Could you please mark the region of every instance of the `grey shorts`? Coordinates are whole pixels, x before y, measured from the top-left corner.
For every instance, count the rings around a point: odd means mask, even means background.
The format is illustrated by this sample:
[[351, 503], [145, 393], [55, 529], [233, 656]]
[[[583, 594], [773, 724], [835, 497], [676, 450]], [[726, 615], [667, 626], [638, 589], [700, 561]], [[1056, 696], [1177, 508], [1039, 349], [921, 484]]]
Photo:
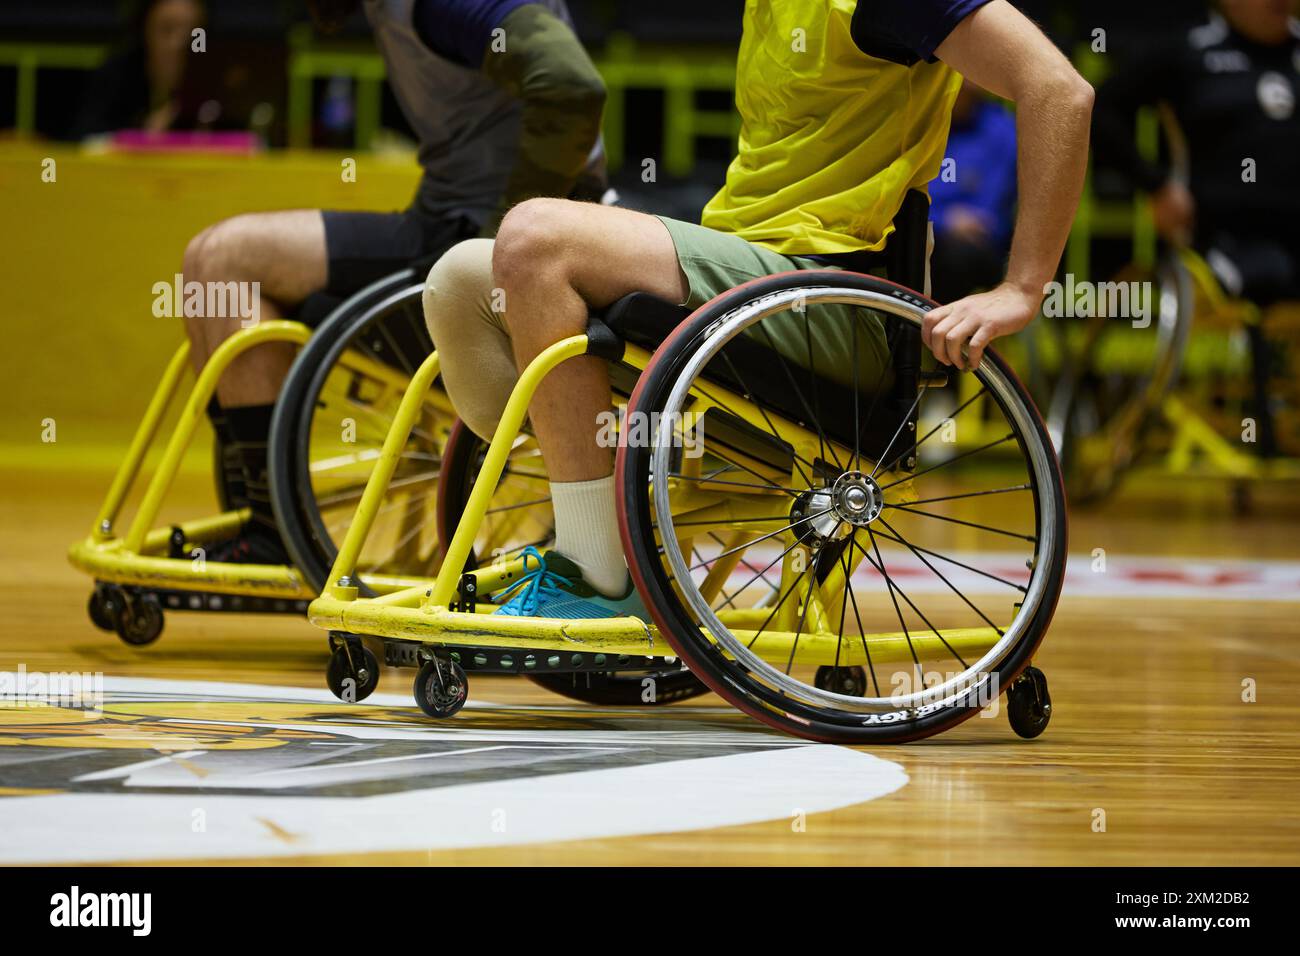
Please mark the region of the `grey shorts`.
[[[890, 373], [890, 361], [882, 317], [873, 310], [847, 305], [808, 306], [803, 312], [788, 311], [774, 315], [746, 332], [757, 340], [775, 348], [783, 357], [845, 386], [856, 380], [862, 387], [884, 383]], [[711, 299], [753, 279], [794, 270], [826, 270], [836, 268], [806, 257], [785, 255], [730, 234], [660, 216], [672, 238], [681, 268], [689, 286], [685, 305], [696, 309]], [[856, 353], [856, 377], [852, 365]]]

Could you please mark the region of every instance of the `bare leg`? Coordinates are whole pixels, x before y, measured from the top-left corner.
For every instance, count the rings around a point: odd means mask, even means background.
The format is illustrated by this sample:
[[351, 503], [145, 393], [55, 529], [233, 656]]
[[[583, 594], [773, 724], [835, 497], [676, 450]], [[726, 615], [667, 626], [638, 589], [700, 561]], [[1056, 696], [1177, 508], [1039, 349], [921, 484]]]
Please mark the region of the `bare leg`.
[[[185, 249], [182, 271], [186, 282], [259, 282], [259, 320], [278, 319], [327, 282], [327, 261], [323, 219], [316, 209], [246, 214], [222, 221], [198, 234]], [[261, 345], [236, 359], [218, 384], [218, 398], [224, 408], [264, 405], [274, 402], [294, 354], [293, 346], [278, 343]], [[219, 345], [241, 328], [241, 318], [189, 317], [185, 320], [196, 370], [201, 368]]]
[[[658, 218], [629, 210], [553, 199], [534, 199], [516, 206], [503, 220], [494, 248], [493, 278], [505, 294], [505, 315], [520, 371], [548, 345], [585, 331], [590, 310], [601, 308], [637, 290], [680, 303], [688, 292], [670, 234]], [[544, 380], [531, 403], [530, 417], [553, 482], [581, 482], [612, 474], [611, 451], [597, 444], [598, 415], [609, 408], [610, 388], [604, 360], [582, 357], [563, 363]]]
[[[688, 290], [670, 234], [658, 218], [610, 207], [546, 199], [522, 203], [504, 218], [494, 246], [493, 279], [505, 294], [505, 316], [517, 365], [521, 370], [546, 347], [586, 329], [590, 310], [605, 306], [636, 290], [676, 301], [684, 300]], [[632, 597], [618, 529], [611, 450], [597, 445], [598, 416], [609, 409], [610, 388], [605, 361], [582, 356], [564, 363], [546, 377], [533, 398], [529, 414], [549, 471], [551, 499], [556, 521], [556, 551], [574, 563], [585, 581], [603, 595], [623, 601]]]

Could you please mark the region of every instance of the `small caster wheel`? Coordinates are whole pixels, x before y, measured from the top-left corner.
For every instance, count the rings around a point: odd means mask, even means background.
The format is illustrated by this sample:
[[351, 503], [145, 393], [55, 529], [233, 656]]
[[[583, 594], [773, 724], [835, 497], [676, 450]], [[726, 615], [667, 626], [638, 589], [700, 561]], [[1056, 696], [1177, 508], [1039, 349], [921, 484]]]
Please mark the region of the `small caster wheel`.
[[364, 700], [374, 692], [379, 682], [380, 670], [376, 655], [358, 641], [349, 644], [341, 642], [332, 653], [326, 672], [327, 685], [333, 694], [342, 701], [352, 703]]
[[452, 716], [462, 708], [467, 700], [468, 680], [463, 668], [457, 662], [434, 659], [426, 662], [419, 670], [414, 685], [414, 696], [418, 705], [425, 714], [434, 718], [444, 718]]
[[150, 644], [158, 638], [163, 630], [164, 620], [163, 612], [156, 596], [149, 594], [127, 595], [119, 602], [116, 626], [117, 633], [124, 642], [133, 646], [142, 646]]
[[1030, 665], [1008, 689], [1008, 716], [1011, 727], [1022, 738], [1031, 739], [1041, 735], [1050, 721], [1052, 707], [1045, 674]]
[[121, 605], [121, 600], [114, 595], [115, 590], [108, 587], [97, 587], [91, 594], [88, 604], [88, 614], [91, 621], [98, 629], [108, 632], [114, 632], [117, 628], [118, 609]]
[[860, 666], [837, 667], [829, 666], [819, 666], [815, 674], [815, 686], [820, 689], [847, 696], [862, 697], [867, 694], [867, 677], [864, 669]]

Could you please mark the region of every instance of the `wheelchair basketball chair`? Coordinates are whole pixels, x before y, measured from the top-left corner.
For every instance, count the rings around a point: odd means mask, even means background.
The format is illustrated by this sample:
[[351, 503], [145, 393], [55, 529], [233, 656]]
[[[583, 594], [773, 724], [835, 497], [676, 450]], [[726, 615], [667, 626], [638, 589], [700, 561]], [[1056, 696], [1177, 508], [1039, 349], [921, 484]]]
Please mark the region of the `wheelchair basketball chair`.
[[[330, 634], [329, 686], [342, 700], [362, 700], [378, 686], [378, 660], [361, 638], [380, 638], [388, 665], [417, 667], [413, 697], [429, 717], [450, 717], [467, 702], [468, 672], [516, 673], [577, 688], [589, 674], [639, 690], [650, 703], [664, 679], [687, 695], [706, 687], [761, 722], [804, 738], [845, 743], [899, 742], [939, 733], [982, 710], [1007, 690], [1010, 724], [1024, 738], [1041, 734], [1052, 714], [1046, 678], [1030, 664], [1054, 613], [1066, 562], [1066, 511], [1060, 471], [1046, 429], [1013, 371], [991, 350], [974, 372], [948, 373], [924, 361], [918, 325], [934, 303], [903, 285], [858, 272], [827, 269], [774, 275], [731, 290], [692, 312], [642, 294], [629, 295], [589, 322], [588, 332], [553, 344], [524, 369], [494, 435], [439, 493], [447, 550], [438, 574], [414, 586], [378, 594], [358, 564], [438, 365], [435, 353], [414, 374], [310, 620]], [[631, 383], [625, 423], [650, 422], [647, 440], [633, 439], [634, 424], [620, 433], [615, 467], [620, 525], [628, 566], [651, 617], [571, 621], [494, 615], [493, 597], [536, 573], [536, 553], [516, 543], [485, 565], [478, 550], [500, 483], [522, 474], [538, 481], [536, 445], [522, 427], [539, 381], [560, 363], [581, 354], [608, 359], [615, 391]], [[891, 276], [916, 287], [924, 283], [926, 202], [909, 196], [883, 264]], [[864, 381], [858, 372], [861, 352], [883, 334], [889, 371], [884, 381]], [[954, 450], [965, 421], [985, 430], [998, 421], [988, 441]], [[946, 386], [950, 374], [974, 376], [980, 387], [958, 403]], [[777, 347], [773, 328], [803, 330], [808, 348]], [[545, 504], [525, 497], [520, 505], [538, 511]]]
[[[1156, 459], [1165, 474], [1229, 479], [1236, 509], [1245, 510], [1252, 482], [1300, 480], [1300, 443], [1294, 410], [1300, 405], [1293, 386], [1297, 367], [1285, 368], [1280, 375], [1269, 367], [1266, 340], [1300, 342], [1300, 303], [1279, 303], [1265, 310], [1226, 294], [1205, 259], [1189, 248], [1170, 248], [1162, 255], [1153, 275], [1154, 322], [1140, 352], [1142, 366], [1134, 373], [1115, 358], [1124, 343], [1140, 336], [1100, 316], [1090, 319], [1051, 396], [1047, 420], [1074, 501], [1096, 503], [1108, 496], [1125, 476], [1146, 460]], [[1272, 408], [1279, 383], [1290, 386], [1290, 418]], [[1255, 424], [1254, 446], [1227, 436], [1247, 423]], [[1188, 365], [1202, 365], [1194, 376], [1188, 374]]]
[[[318, 592], [398, 401], [415, 369], [431, 349], [422, 315], [422, 272], [413, 266], [380, 280], [330, 309], [316, 308], [327, 315], [315, 330], [302, 321], [270, 321], [235, 333], [218, 348], [181, 402], [176, 401], [189, 356], [188, 342], [174, 352], [88, 535], [70, 548], [70, 561], [95, 579], [88, 610], [92, 623], [134, 646], [152, 643], [162, 633], [165, 611], [286, 613], [303, 614], [311, 597]], [[205, 548], [234, 534], [248, 515], [234, 507], [222, 448], [215, 446], [215, 474], [220, 514], [170, 526], [153, 527], [220, 377], [240, 353], [267, 342], [288, 342], [300, 349], [278, 400], [272, 423], [269, 452], [271, 490], [277, 522], [294, 565], [255, 565], [205, 561]], [[428, 391], [404, 456], [402, 509], [390, 516], [387, 531], [361, 559], [375, 587], [396, 587], [407, 582], [402, 572], [431, 573], [441, 548], [423, 532], [435, 504], [440, 449], [455, 419], [449, 402], [438, 389]], [[169, 411], [179, 403], [179, 416], [157, 466], [145, 480], [145, 460]], [[129, 496], [138, 489], [142, 495], [124, 535], [119, 532]]]

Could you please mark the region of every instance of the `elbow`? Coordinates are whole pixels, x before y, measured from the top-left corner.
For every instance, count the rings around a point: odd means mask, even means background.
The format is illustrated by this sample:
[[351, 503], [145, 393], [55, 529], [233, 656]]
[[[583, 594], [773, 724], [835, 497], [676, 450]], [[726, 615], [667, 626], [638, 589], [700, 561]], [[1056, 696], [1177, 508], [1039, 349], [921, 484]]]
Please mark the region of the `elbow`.
[[1079, 118], [1082, 123], [1090, 124], [1096, 96], [1093, 86], [1074, 70], [1070, 69], [1067, 74], [1059, 82], [1059, 100], [1065, 109]]
[[1023, 91], [1023, 95], [1013, 97], [1019, 107], [1027, 107], [1038, 113], [1061, 117], [1071, 125], [1086, 129], [1091, 126], [1095, 97], [1094, 87], [1066, 62], [1045, 77], [1039, 79]]

